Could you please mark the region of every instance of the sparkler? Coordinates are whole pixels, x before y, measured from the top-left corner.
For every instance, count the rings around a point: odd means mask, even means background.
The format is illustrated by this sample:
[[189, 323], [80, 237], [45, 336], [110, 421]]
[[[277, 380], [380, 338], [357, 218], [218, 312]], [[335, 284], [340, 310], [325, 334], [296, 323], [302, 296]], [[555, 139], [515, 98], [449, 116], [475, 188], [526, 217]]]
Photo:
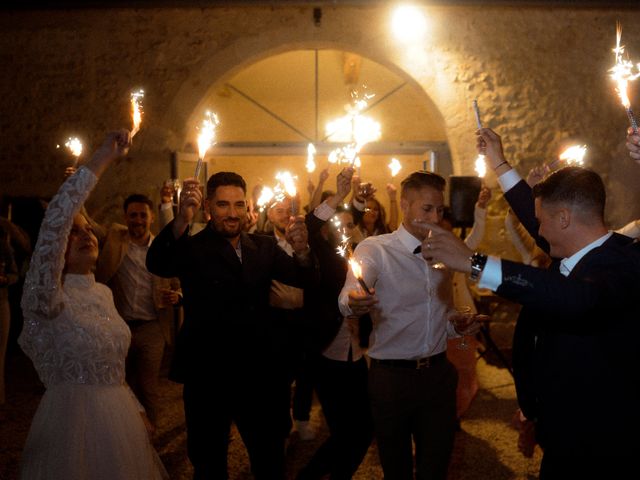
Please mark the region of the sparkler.
[[354, 275], [358, 282], [365, 292], [371, 294], [369, 289], [362, 276], [361, 266], [355, 259], [351, 258], [348, 262]]
[[332, 219], [334, 226], [341, 236], [340, 242], [336, 250], [339, 255], [345, 258], [349, 258], [352, 254], [352, 250], [351, 245], [349, 241], [352, 237], [346, 236], [345, 229], [342, 225], [340, 220], [338, 216], [334, 216]]
[[220, 122], [216, 114], [209, 111], [206, 111], [199, 136], [197, 141], [199, 154], [194, 176], [196, 179], [199, 177], [203, 161], [207, 151], [215, 142], [215, 131]]
[[402, 167], [398, 159], [393, 157], [388, 165], [389, 169], [390, 169], [392, 178], [396, 176]]
[[276, 204], [283, 201], [288, 196], [292, 198], [291, 211], [292, 215], [295, 215], [295, 198], [297, 191], [295, 182], [297, 178], [296, 176], [292, 176], [290, 172], [285, 171], [276, 173], [277, 184], [272, 188], [264, 186], [256, 202], [256, 203], [262, 213], [266, 207], [270, 208]]
[[287, 171], [276, 173], [276, 179], [281, 183], [285, 193], [291, 198], [291, 215], [294, 216], [296, 211], [295, 206], [295, 198], [297, 191], [295, 181], [297, 177], [291, 175], [291, 173]]
[[379, 123], [372, 119], [363, 115], [363, 111], [367, 108], [369, 100], [375, 96], [374, 94], [365, 94], [361, 95], [355, 90], [351, 90], [351, 103], [345, 107], [348, 114], [328, 123], [325, 130], [328, 138], [333, 141], [344, 142], [349, 142], [346, 146], [336, 149], [329, 154], [329, 163], [347, 163], [353, 166], [360, 166], [355, 164], [359, 159], [358, 155], [362, 148], [368, 143], [378, 140], [381, 136], [381, 128]]
[[480, 178], [484, 178], [487, 170], [486, 163], [485, 155], [479, 154], [475, 162], [475, 167], [474, 167], [476, 172]]
[[583, 160], [587, 150], [587, 145], [574, 145], [567, 148], [560, 153], [558, 157], [544, 166], [546, 174], [547, 174], [555, 169], [559, 163], [564, 162], [568, 165], [576, 165], [581, 166], [585, 163]]
[[612, 79], [617, 83], [616, 90], [621, 100], [622, 104], [625, 108], [634, 134], [638, 132], [638, 126], [634, 115], [631, 109], [630, 102], [627, 91], [628, 83], [636, 79], [640, 76], [640, 63], [636, 67], [636, 73], [634, 73], [634, 66], [632, 62], [623, 58], [624, 52], [624, 46], [620, 45], [622, 29], [621, 24], [618, 22], [616, 26], [616, 46], [613, 50], [616, 61], [614, 67], [610, 69]]
[[476, 121], [477, 127], [479, 129], [483, 128], [482, 122], [481, 121], [479, 109], [477, 100], [475, 98], [472, 103]]
[[314, 172], [316, 168], [316, 164], [314, 160], [314, 156], [316, 152], [316, 149], [312, 143], [308, 143], [307, 154], [307, 159], [306, 168], [308, 173], [310, 174]]
[[569, 165], [577, 165], [581, 166], [585, 163], [583, 160], [587, 150], [587, 145], [575, 145], [569, 147], [562, 152], [559, 156], [559, 160], [563, 160]]
[[[71, 154], [75, 158], [73, 166], [75, 168], [77, 166], [79, 158], [82, 153], [83, 149], [83, 145], [79, 138], [75, 137], [69, 137], [65, 143], [65, 147], [67, 147]], [[57, 149], [61, 146], [57, 145]]]
[[259, 197], [256, 202], [261, 212], [264, 211], [265, 206], [273, 199], [275, 195], [273, 190], [269, 187], [265, 186], [262, 190]]
[[132, 139], [140, 129], [140, 125], [142, 120], [142, 107], [141, 102], [145, 92], [141, 89], [136, 92], [131, 92], [131, 98], [132, 120], [133, 126], [131, 132], [131, 137]]

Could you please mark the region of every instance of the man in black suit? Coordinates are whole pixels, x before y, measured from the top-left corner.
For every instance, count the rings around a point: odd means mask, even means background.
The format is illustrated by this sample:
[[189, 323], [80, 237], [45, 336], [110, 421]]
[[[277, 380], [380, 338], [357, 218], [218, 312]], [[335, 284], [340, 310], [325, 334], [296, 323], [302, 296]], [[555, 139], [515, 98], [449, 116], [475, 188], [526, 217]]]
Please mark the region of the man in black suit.
[[[231, 172], [218, 172], [208, 180], [205, 207], [212, 217], [208, 227], [194, 236], [188, 236], [189, 226], [202, 200], [198, 182], [190, 179], [184, 182], [178, 217], [164, 228], [151, 245], [147, 258], [147, 269], [161, 277], [180, 277], [183, 286], [185, 321], [177, 339], [171, 379], [183, 382], [189, 457], [194, 467], [194, 479], [226, 479], [230, 424], [234, 420], [246, 446], [255, 478], [273, 480], [284, 478], [284, 439], [288, 433], [281, 427], [289, 413], [289, 401], [282, 339], [286, 337], [269, 313], [269, 292], [272, 279], [300, 286], [314, 274], [309, 261], [306, 228], [303, 217], [292, 219], [286, 233], [295, 253], [291, 258], [276, 243], [275, 238], [244, 233], [243, 228], [247, 220], [246, 185], [241, 176]], [[217, 398], [211, 399], [211, 390]]]
[[523, 224], [544, 245], [546, 240], [550, 255], [555, 259], [547, 271], [508, 261], [473, 253], [450, 233], [434, 226], [432, 238], [426, 239], [422, 246], [431, 251], [435, 260], [442, 261], [453, 269], [470, 273], [480, 286], [490, 288], [500, 295], [523, 305], [514, 338], [514, 370], [519, 403], [526, 417], [536, 422], [537, 438], [544, 451], [540, 474], [543, 479], [568, 478], [617, 478], [635, 465], [640, 416], [637, 409], [638, 395], [637, 369], [640, 364], [640, 345], [628, 336], [635, 331], [637, 300], [640, 296], [640, 254], [630, 238], [607, 231], [604, 221], [605, 187], [597, 173], [578, 167], [567, 167], [551, 175], [531, 189], [524, 181], [509, 177], [515, 174], [504, 158], [500, 138], [489, 129], [481, 129], [479, 143], [500, 179], [506, 197]]

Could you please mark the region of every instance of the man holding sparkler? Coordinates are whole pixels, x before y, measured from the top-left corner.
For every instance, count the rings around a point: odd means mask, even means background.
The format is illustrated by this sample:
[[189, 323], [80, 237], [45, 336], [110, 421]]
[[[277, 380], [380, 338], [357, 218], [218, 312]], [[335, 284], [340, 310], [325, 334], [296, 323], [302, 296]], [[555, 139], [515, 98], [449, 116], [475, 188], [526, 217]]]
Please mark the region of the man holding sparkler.
[[630, 238], [608, 231], [604, 223], [605, 187], [597, 173], [578, 167], [567, 167], [557, 171], [531, 189], [504, 160], [500, 137], [489, 129], [479, 129], [478, 143], [494, 170], [501, 174], [499, 180], [513, 209], [534, 238], [546, 241], [547, 250], [554, 259], [548, 271], [475, 253], [447, 232], [434, 226], [433, 233], [426, 246], [436, 260], [442, 261], [452, 269], [468, 273], [484, 287], [523, 305], [514, 336], [513, 354], [516, 388], [521, 409], [527, 418], [536, 422], [537, 438], [544, 451], [540, 475], [542, 479], [569, 478], [622, 478], [634, 468], [640, 419], [637, 403], [640, 392], [635, 380], [640, 359], [640, 350], [628, 336], [635, 331], [637, 299], [639, 294], [640, 252]]
[[393, 233], [369, 237], [360, 243], [354, 253], [354, 259], [362, 265], [362, 277], [349, 272], [339, 298], [340, 310], [344, 316], [371, 314], [373, 325], [369, 354], [371, 361], [369, 376], [369, 391], [379, 453], [385, 478], [397, 480], [413, 479], [412, 439], [415, 444], [416, 479], [446, 479], [456, 425], [456, 369], [446, 358], [447, 337], [459, 336], [450, 320], [461, 320], [460, 333], [472, 333], [477, 324], [473, 324], [475, 317], [458, 315], [453, 311], [451, 271], [437, 268], [420, 248], [429, 231], [424, 226], [426, 222], [437, 224], [443, 218], [445, 179], [433, 172], [413, 172], [401, 184], [401, 210], [404, 217], [401, 226]]
[[[285, 337], [270, 314], [268, 301], [272, 278], [299, 287], [312, 280], [314, 273], [308, 253], [307, 230], [302, 217], [292, 217], [286, 230], [286, 236], [294, 251], [293, 259], [278, 247], [274, 238], [261, 235], [248, 234], [243, 231], [247, 220], [246, 185], [242, 177], [232, 172], [218, 172], [208, 179], [205, 206], [211, 216], [210, 224], [198, 234], [189, 237], [188, 229], [202, 200], [199, 182], [193, 179], [184, 180], [178, 216], [161, 231], [152, 244], [147, 257], [148, 270], [165, 277], [179, 277], [183, 289], [185, 320], [176, 342], [172, 379], [183, 383], [189, 457], [193, 465], [195, 479], [227, 479], [227, 454], [231, 421], [235, 422], [248, 451], [254, 477], [258, 480], [284, 479], [284, 441], [288, 431], [283, 430], [283, 419], [289, 416], [289, 395], [282, 342]], [[212, 390], [216, 396], [215, 403], [211, 398]]]

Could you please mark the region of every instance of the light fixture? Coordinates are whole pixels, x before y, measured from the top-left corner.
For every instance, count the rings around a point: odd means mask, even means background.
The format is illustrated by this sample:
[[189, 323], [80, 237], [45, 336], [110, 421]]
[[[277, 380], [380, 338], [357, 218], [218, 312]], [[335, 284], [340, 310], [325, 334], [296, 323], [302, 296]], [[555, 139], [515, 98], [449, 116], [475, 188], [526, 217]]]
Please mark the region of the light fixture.
[[412, 42], [422, 39], [426, 30], [426, 20], [422, 10], [416, 6], [408, 5], [401, 5], [396, 8], [392, 17], [392, 27], [394, 35], [402, 42]]

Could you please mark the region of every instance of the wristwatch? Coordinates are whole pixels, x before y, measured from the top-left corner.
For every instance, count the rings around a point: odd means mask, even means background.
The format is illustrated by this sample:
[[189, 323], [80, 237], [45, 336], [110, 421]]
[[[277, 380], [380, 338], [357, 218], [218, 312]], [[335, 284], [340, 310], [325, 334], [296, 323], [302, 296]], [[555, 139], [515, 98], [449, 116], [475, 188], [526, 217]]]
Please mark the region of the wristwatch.
[[470, 280], [475, 281], [479, 281], [480, 276], [483, 271], [487, 261], [487, 255], [484, 255], [476, 251], [470, 258], [471, 264]]

